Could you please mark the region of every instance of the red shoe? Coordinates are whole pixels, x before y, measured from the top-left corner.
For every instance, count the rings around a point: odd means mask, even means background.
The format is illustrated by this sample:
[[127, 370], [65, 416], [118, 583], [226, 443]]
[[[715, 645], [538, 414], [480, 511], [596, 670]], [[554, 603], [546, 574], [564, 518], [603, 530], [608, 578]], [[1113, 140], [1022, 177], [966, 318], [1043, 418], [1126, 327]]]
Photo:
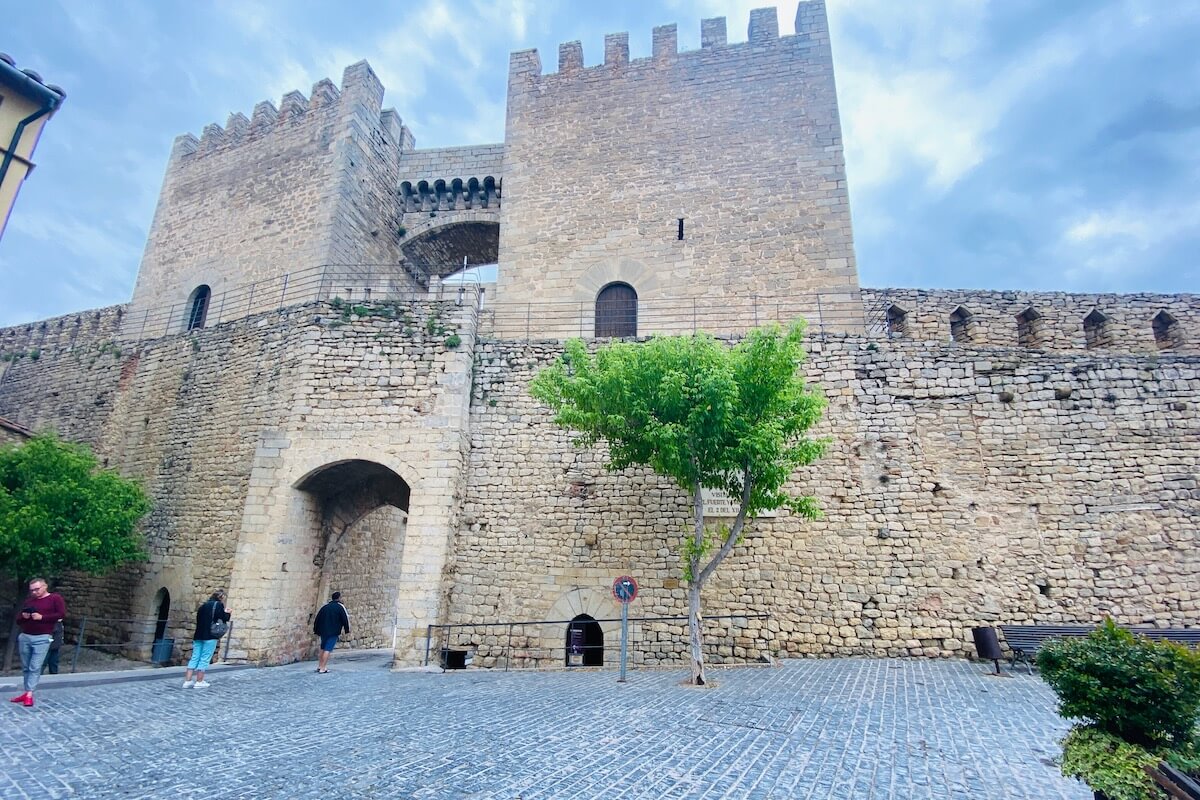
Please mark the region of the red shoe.
[[32, 694], [29, 694], [25, 696], [23, 703], [25, 707], [34, 707], [34, 698]]
[[26, 697], [30, 697], [28, 693], [24, 693], [10, 699], [10, 702], [15, 703], [24, 703]]

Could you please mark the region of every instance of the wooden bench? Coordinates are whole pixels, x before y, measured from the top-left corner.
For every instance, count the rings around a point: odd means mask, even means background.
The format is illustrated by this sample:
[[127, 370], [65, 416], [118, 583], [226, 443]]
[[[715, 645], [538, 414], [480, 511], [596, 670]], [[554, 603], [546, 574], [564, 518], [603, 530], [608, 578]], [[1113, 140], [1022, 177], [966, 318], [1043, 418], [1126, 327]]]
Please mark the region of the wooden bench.
[[[1045, 641], [1052, 638], [1083, 637], [1094, 631], [1097, 625], [1045, 625], [1005, 625], [999, 626], [1012, 653], [1009, 659], [1011, 670], [1018, 661], [1024, 661], [1032, 674], [1032, 659]], [[1128, 628], [1133, 634], [1157, 640], [1167, 640], [1193, 647], [1200, 645], [1200, 628], [1187, 629], [1169, 628]]]

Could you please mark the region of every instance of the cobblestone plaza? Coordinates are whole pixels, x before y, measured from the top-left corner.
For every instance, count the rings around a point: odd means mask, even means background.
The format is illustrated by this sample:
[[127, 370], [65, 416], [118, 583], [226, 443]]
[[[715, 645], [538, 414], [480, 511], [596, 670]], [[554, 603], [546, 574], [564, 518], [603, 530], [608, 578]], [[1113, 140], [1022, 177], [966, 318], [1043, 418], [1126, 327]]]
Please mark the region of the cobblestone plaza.
[[1052, 761], [1066, 724], [1055, 715], [1052, 695], [1037, 676], [989, 677], [985, 666], [961, 661], [862, 660], [788, 660], [781, 666], [713, 670], [714, 688], [683, 687], [683, 671], [633, 671], [623, 686], [613, 671], [502, 672], [475, 670], [448, 673], [390, 672], [382, 657], [354, 660], [334, 658], [329, 675], [315, 675], [311, 664], [214, 673], [210, 690], [183, 690], [177, 678], [74, 688], [56, 687], [40, 693], [36, 708], [0, 707], [0, 798], [523, 798], [852, 798], [859, 800], [942, 798], [1090, 798], [1084, 785], [1061, 778]]

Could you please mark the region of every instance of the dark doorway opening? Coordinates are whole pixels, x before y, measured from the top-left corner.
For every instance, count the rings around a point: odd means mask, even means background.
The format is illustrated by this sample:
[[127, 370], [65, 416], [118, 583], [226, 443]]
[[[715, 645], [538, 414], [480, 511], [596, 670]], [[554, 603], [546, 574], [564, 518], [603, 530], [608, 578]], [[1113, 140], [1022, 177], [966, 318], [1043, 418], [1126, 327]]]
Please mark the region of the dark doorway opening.
[[604, 666], [604, 635], [601, 626], [590, 615], [580, 614], [569, 623], [566, 632], [566, 666]]
[[156, 625], [154, 635], [154, 640], [160, 640], [164, 638], [166, 634], [170, 609], [170, 598], [169, 591], [164, 587], [159, 590], [156, 596]]
[[606, 337], [623, 338], [637, 336], [638, 297], [636, 292], [630, 285], [623, 283], [612, 283], [603, 288], [597, 296], [595, 303], [595, 337], [600, 338]]

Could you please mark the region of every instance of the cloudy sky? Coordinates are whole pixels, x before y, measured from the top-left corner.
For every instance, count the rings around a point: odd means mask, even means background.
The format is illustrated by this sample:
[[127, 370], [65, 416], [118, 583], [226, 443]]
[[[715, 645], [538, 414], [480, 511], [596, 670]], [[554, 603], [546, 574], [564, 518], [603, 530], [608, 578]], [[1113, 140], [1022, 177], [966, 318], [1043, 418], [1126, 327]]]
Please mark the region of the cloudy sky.
[[[828, 0], [860, 275], [863, 286], [1186, 292], [1200, 289], [1200, 0]], [[581, 39], [587, 65], [603, 62], [603, 34], [629, 30], [631, 57], [649, 56], [651, 27], [677, 21], [681, 49], [697, 48], [701, 17], [728, 16], [731, 42], [744, 40], [749, 10], [771, 0], [646, 0], [593, 3], [580, 0], [200, 0], [45, 0], [35, 3], [0, 0], [0, 49], [67, 91], [67, 102], [46, 128], [36, 154], [37, 170], [22, 191], [0, 246], [0, 326], [129, 300], [172, 139], [272, 98], [330, 76], [337, 84], [344, 66], [366, 57], [389, 89], [384, 103], [396, 108], [423, 148], [502, 141], [508, 52], [536, 46], [547, 69], [555, 68], [559, 42]], [[780, 5], [780, 30], [791, 34], [795, 3]]]

